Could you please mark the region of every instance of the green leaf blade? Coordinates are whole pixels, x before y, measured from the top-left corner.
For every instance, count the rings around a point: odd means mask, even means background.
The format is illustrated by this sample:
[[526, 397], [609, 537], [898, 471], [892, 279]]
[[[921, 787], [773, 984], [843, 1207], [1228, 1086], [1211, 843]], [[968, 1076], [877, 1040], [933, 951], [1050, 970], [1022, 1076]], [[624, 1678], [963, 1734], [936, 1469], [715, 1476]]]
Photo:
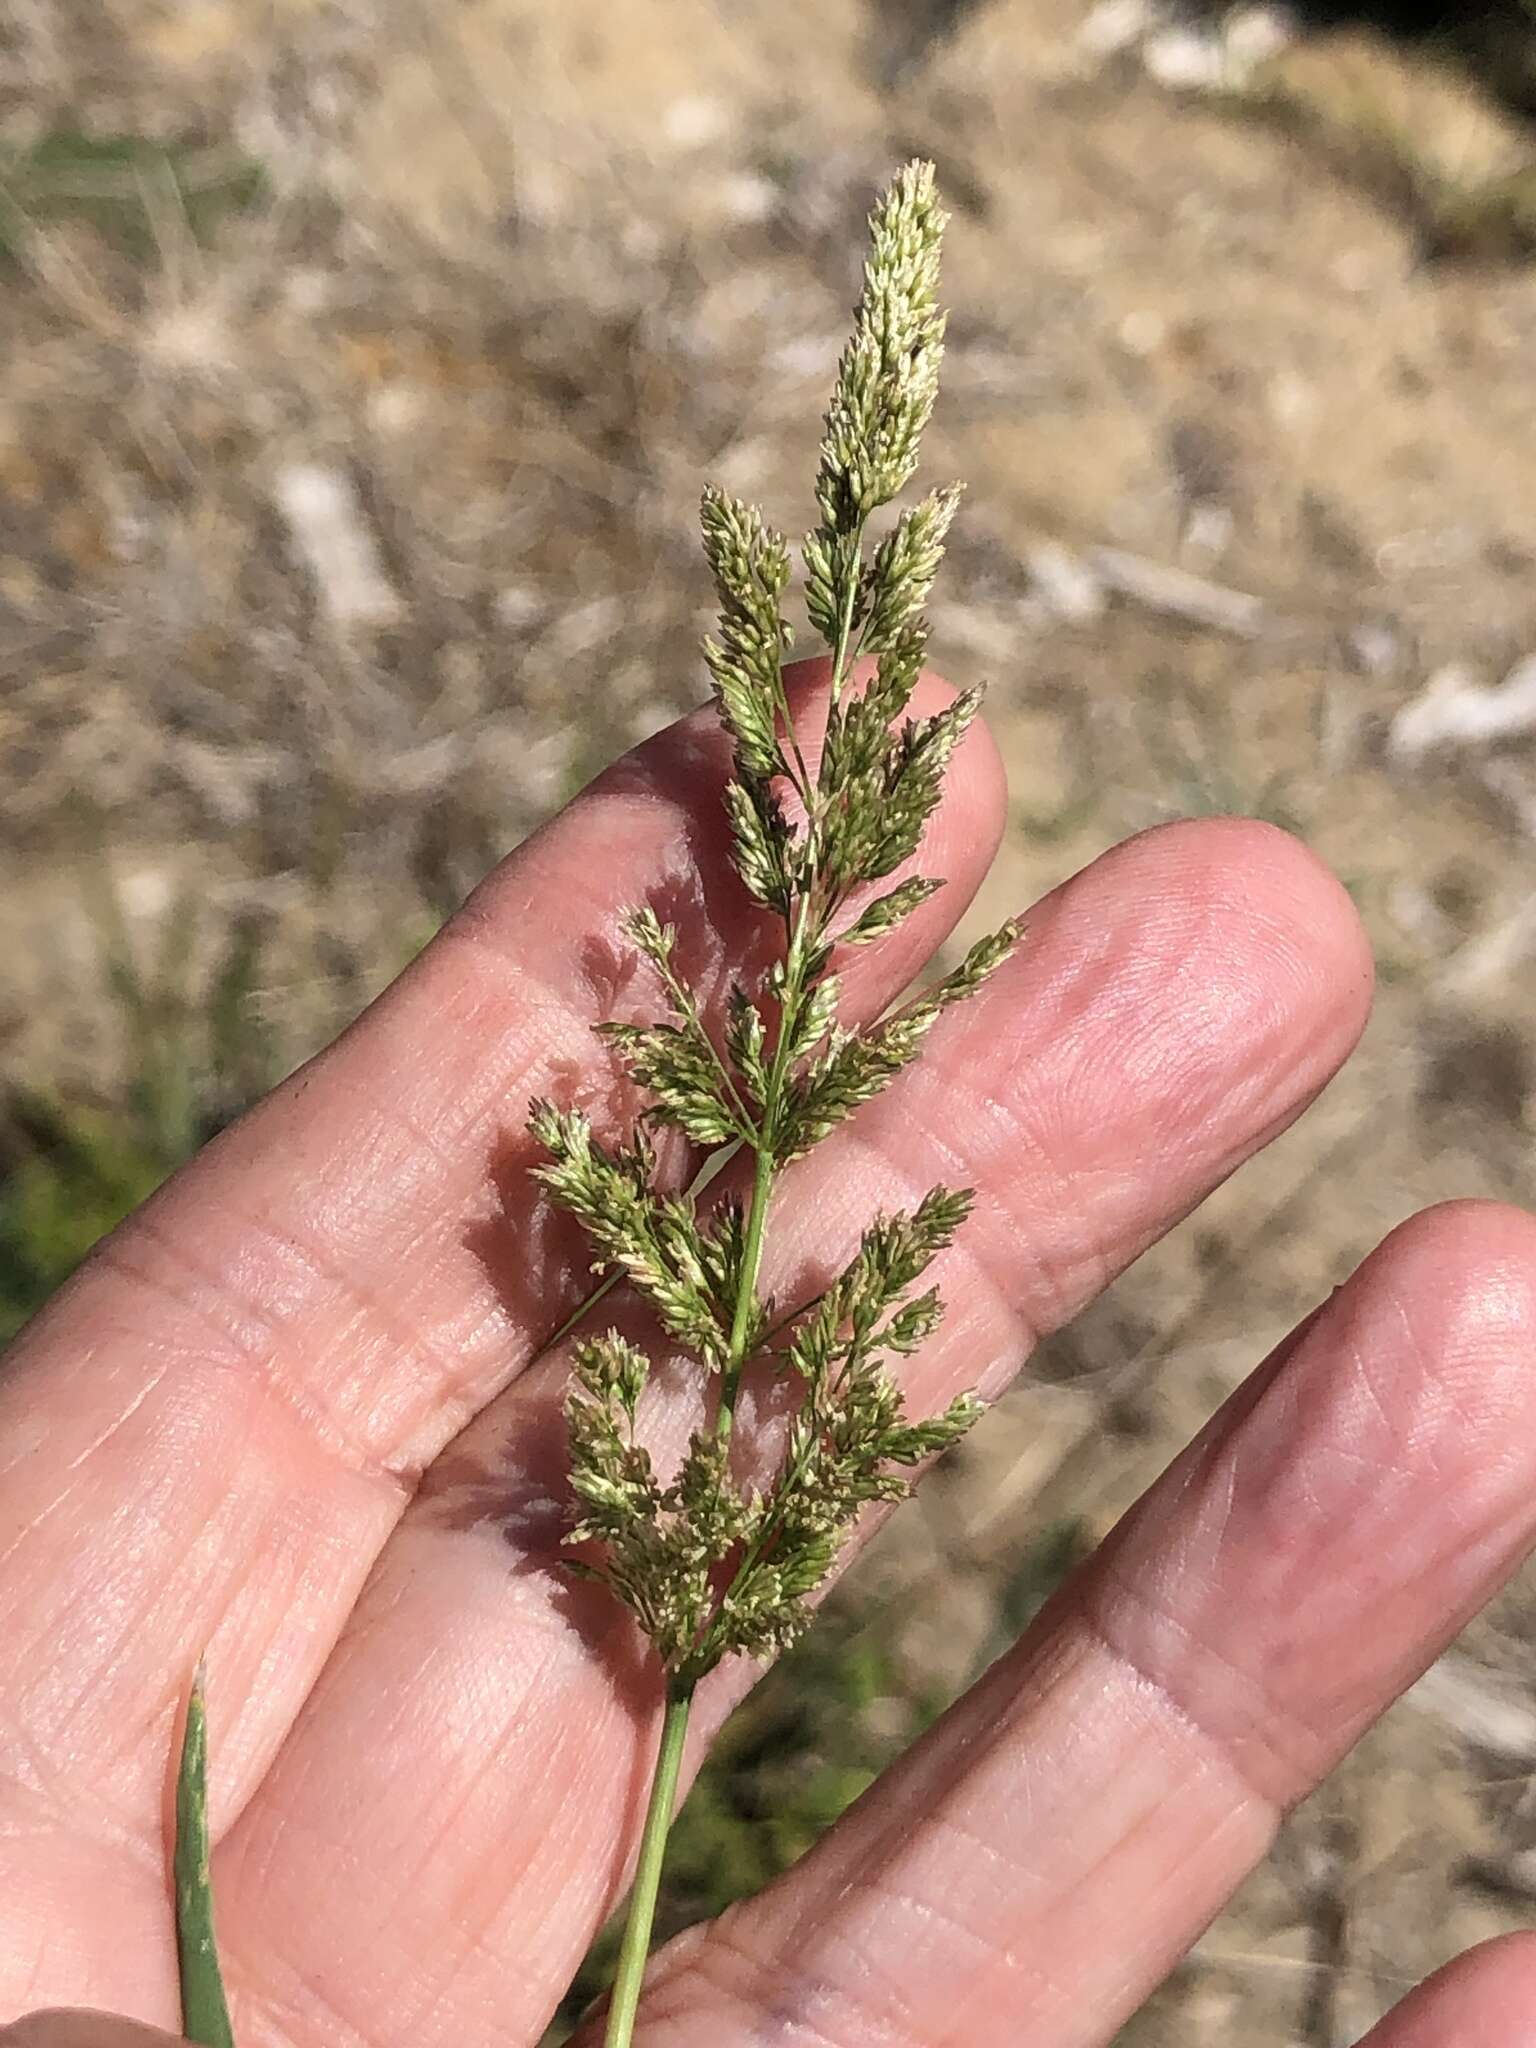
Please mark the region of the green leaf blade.
[[207, 1720], [201, 1674], [194, 1679], [188, 1703], [176, 1789], [176, 1826], [173, 1866], [183, 2036], [203, 2048], [235, 2048], [217, 1949], [210, 1870], [210, 1850], [207, 1817]]

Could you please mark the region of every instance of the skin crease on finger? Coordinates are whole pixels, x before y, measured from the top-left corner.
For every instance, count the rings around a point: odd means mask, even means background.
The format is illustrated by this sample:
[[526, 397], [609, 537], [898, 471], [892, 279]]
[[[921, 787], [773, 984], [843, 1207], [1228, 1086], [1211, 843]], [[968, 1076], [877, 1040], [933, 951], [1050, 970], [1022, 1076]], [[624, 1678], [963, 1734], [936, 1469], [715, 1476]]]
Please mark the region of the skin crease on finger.
[[[654, 1737], [655, 1679], [606, 1609], [584, 1606], [551, 1558], [562, 1524], [559, 1360], [552, 1360], [486, 1412], [449, 1451], [376, 1569], [353, 1624], [261, 1795], [221, 1849], [217, 1867], [237, 1945], [233, 1965], [266, 2040], [369, 2038], [352, 1985], [366, 1981], [421, 2043], [533, 2039], [620, 1888]], [[954, 1312], [909, 1375], [915, 1413], [972, 1384], [997, 1393], [1040, 1330], [1054, 1325], [1302, 1107], [1348, 1051], [1363, 1018], [1370, 974], [1349, 900], [1297, 843], [1263, 825], [1215, 822], [1156, 831], [1110, 854], [1033, 912], [1025, 945], [986, 994], [945, 1020], [925, 1061], [785, 1185], [772, 1287], [795, 1300], [798, 1278], [848, 1251], [860, 1222], [940, 1178], [981, 1183], [979, 1211], [936, 1278]], [[384, 1925], [396, 1933], [387, 1958], [348, 1955], [353, 1920], [360, 1943]], [[730, 1700], [730, 1678], [699, 1705], [701, 1741]], [[679, 1413], [663, 1408], [647, 1418], [648, 1434], [675, 1435]], [[348, 1899], [344, 1926], [327, 1902]]]
[[[7, 1782], [7, 1832], [0, 1840], [0, 2015], [49, 1998], [120, 2006], [161, 2019], [170, 2009], [162, 1851], [167, 1763], [192, 1666], [208, 1652], [215, 1829], [225, 1828], [259, 1779], [340, 1632], [373, 1560], [410, 1498], [419, 1467], [525, 1365], [592, 1284], [579, 1232], [552, 1223], [528, 1172], [527, 1100], [550, 1089], [588, 1099], [600, 1132], [617, 1133], [633, 1110], [611, 1094], [611, 1061], [590, 1028], [605, 1014], [651, 1014], [655, 993], [633, 970], [617, 918], [640, 895], [687, 924], [691, 979], [717, 990], [759, 942], [760, 922], [729, 874], [720, 794], [728, 759], [712, 714], [698, 713], [620, 762], [499, 869], [412, 968], [344, 1037], [211, 1146], [109, 1242], [16, 1343], [0, 1386], [0, 1770]], [[989, 863], [1002, 826], [1003, 790], [995, 749], [978, 727], [959, 751], [924, 857], [951, 882], [896, 939], [850, 962], [849, 1003], [864, 1018], [883, 1007], [949, 930]], [[80, 1910], [89, 1899], [114, 1933], [104, 1950]], [[926, 679], [921, 709], [948, 700], [946, 685]], [[792, 686], [813, 701], [819, 671], [805, 667]]]
[[[1520, 1934], [1494, 1941], [1454, 1961], [1413, 1993], [1360, 2044], [1360, 2048], [1536, 2048], [1536, 1936]], [[178, 2037], [106, 2013], [61, 2010], [36, 2013], [0, 2031], [0, 2048], [185, 2048]]]
[[[1280, 1815], [1305, 1796], [1521, 1561], [1536, 1539], [1536, 1221], [1520, 1212], [1467, 1203], [1429, 1212], [1404, 1225], [1211, 1422], [1008, 1656], [784, 1880], [672, 1949], [656, 1966], [637, 2039], [646, 2048], [700, 2048], [723, 2040], [782, 2048], [1101, 2048], [1165, 1975], [1268, 1846]], [[1429, 2048], [1439, 2021], [1414, 2022], [1411, 2009], [1378, 2048]], [[1467, 1980], [1485, 2005], [1512, 1995], [1492, 1980]]]

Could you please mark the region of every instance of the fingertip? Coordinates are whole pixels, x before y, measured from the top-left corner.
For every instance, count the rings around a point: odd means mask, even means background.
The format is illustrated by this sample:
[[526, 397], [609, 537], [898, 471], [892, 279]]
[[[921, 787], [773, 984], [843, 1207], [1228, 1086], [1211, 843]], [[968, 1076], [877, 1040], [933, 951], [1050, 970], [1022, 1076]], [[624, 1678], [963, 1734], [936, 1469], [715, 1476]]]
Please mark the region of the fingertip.
[[[1168, 1554], [1214, 1560], [1158, 1592], [1158, 1614], [1177, 1625], [1159, 1638], [1134, 1611], [1116, 1612], [1115, 1627], [1139, 1635], [1133, 1658], [1142, 1669], [1163, 1655], [1177, 1672], [1170, 1689], [1206, 1688], [1202, 1718], [1245, 1757], [1245, 1775], [1281, 1808], [1302, 1797], [1392, 1699], [1416, 1679], [1531, 1549], [1536, 1443], [1532, 1340], [1536, 1332], [1536, 1219], [1506, 1205], [1465, 1200], [1421, 1213], [1398, 1227], [1235, 1395], [1175, 1467], [1176, 1484], [1153, 1489], [1123, 1526], [1122, 1551], [1152, 1582]], [[1120, 1562], [1108, 1596], [1113, 1600], [1127, 1568]], [[1250, 1692], [1225, 1680], [1241, 1671]]]
[[1028, 937], [1010, 973], [1017, 987], [1051, 1010], [1050, 1035], [1093, 1035], [1097, 1073], [1106, 1035], [1116, 1046], [1111, 1070], [1124, 1099], [1138, 1104], [1150, 1138], [1174, 1152], [1219, 1122], [1243, 1130], [1243, 1153], [1287, 1124], [1332, 1076], [1356, 1045], [1368, 1013], [1373, 981], [1369, 948], [1349, 895], [1309, 850], [1288, 834], [1255, 819], [1217, 818], [1164, 824], [1121, 843], [1051, 895], [1028, 919]]
[[1420, 1985], [1366, 2036], [1360, 2048], [1493, 2048], [1536, 2048], [1536, 1933], [1518, 1932], [1489, 1941], [1455, 1959]]
[[1334, 1042], [1334, 1058], [1343, 1058], [1365, 1027], [1374, 991], [1374, 965], [1369, 941], [1352, 897], [1330, 868], [1299, 837], [1256, 817], [1225, 816], [1176, 822], [1144, 833], [1138, 843], [1170, 865], [1191, 897], [1241, 945], [1244, 972], [1259, 971], [1272, 995], [1322, 1021]]
[[[1246, 1430], [1250, 1483], [1257, 1462], [1284, 1474], [1293, 1536], [1309, 1528], [1345, 1560], [1333, 1573], [1337, 1587], [1396, 1562], [1408, 1611], [1438, 1598], [1445, 1614], [1469, 1613], [1531, 1543], [1530, 1490], [1536, 1474], [1536, 1218], [1507, 1204], [1468, 1200], [1426, 1209], [1396, 1227], [1305, 1326], [1272, 1398], [1265, 1395]], [[1388, 1626], [1385, 1580], [1378, 1575], [1374, 1597], [1383, 1631]]]
[[1536, 1216], [1514, 1205], [1468, 1198], [1444, 1203], [1413, 1215], [1390, 1233], [1361, 1269], [1376, 1297], [1412, 1319], [1417, 1349], [1440, 1359], [1448, 1375], [1460, 1367], [1475, 1371], [1483, 1389], [1492, 1387], [1500, 1363], [1514, 1365], [1523, 1388], [1536, 1329]]

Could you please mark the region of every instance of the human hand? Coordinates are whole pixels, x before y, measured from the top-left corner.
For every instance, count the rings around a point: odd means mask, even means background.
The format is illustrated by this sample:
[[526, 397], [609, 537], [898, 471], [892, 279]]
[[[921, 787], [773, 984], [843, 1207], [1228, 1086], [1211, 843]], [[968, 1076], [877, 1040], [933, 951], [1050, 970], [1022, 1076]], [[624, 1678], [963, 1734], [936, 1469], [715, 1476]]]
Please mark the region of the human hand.
[[[614, 933], [623, 906], [649, 899], [684, 930], [689, 980], [722, 993], [755, 939], [717, 801], [727, 759], [711, 716], [699, 713], [618, 764], [499, 869], [412, 968], [341, 1039], [209, 1148], [107, 1242], [17, 1342], [0, 1385], [0, 1768], [0, 2017], [68, 2003], [177, 2024], [164, 1834], [171, 1751], [190, 1672], [207, 1646], [220, 1933], [241, 2048], [530, 2048], [627, 1880], [661, 1695], [625, 1620], [562, 1571], [562, 1362], [546, 1348], [590, 1287], [579, 1237], [538, 1200], [523, 1123], [531, 1096], [583, 1101], [602, 1130], [628, 1119], [593, 1022], [650, 1003]], [[1505, 1578], [1536, 1536], [1536, 1223], [1513, 1211], [1460, 1204], [1407, 1223], [1243, 1387], [1010, 1653], [782, 1880], [658, 1959], [635, 2039], [647, 2048], [1100, 2045], [1166, 1974], [1271, 1841], [1276, 1825]], [[937, 1026], [926, 1058], [787, 1178], [770, 1285], [786, 1300], [847, 1253], [868, 1214], [942, 1178], [978, 1186], [978, 1210], [937, 1276], [951, 1313], [909, 1372], [915, 1414], [970, 1386], [999, 1393], [1032, 1347], [1301, 1110], [1352, 1047], [1369, 1003], [1370, 963], [1348, 899], [1300, 846], [1267, 826], [1220, 821], [1159, 829], [1113, 851], [1035, 908], [1022, 945], [983, 994]], [[849, 1009], [876, 1012], [946, 934], [992, 857], [1003, 820], [999, 764], [979, 729], [962, 747], [922, 862], [952, 885], [845, 976]], [[1464, 1958], [1381, 2024], [1372, 2048], [1536, 2043], [1536, 1948], [1522, 1936]], [[0, 2033], [11, 2048], [131, 2048], [146, 2037], [127, 2022], [49, 2015]], [[699, 1693], [693, 1762], [746, 1680], [723, 1669]]]

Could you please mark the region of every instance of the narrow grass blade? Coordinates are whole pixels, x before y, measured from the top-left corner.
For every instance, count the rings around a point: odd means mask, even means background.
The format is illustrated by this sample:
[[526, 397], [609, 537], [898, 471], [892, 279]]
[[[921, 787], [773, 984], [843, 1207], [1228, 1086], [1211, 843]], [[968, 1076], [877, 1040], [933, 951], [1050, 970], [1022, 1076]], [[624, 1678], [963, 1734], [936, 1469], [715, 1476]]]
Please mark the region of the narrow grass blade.
[[206, 2048], [235, 2048], [217, 1952], [210, 1876], [207, 1813], [207, 1721], [200, 1670], [189, 1698], [176, 1790], [176, 1834], [173, 1860], [183, 2033], [186, 2040]]

